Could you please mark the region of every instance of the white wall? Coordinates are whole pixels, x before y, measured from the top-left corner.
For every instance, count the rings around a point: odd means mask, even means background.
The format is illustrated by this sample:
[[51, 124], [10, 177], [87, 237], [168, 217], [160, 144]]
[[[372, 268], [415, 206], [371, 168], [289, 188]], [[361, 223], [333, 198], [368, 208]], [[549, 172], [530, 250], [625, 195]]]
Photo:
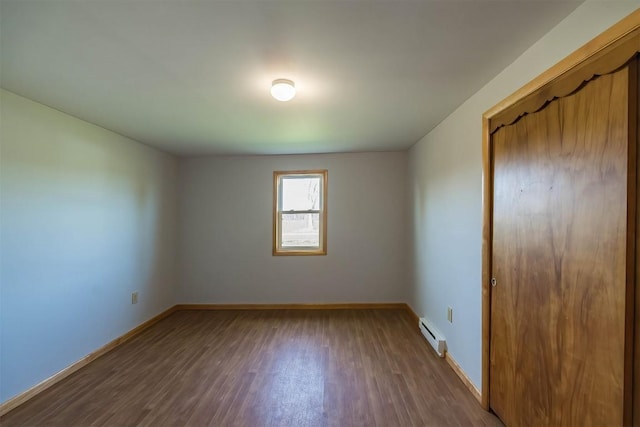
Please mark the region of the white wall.
[[[640, 6], [640, 1], [587, 1], [529, 49], [519, 58], [468, 100], [410, 150], [409, 155], [410, 216], [413, 258], [409, 302], [417, 313], [429, 317], [446, 337], [450, 353], [479, 389], [481, 384], [481, 170], [481, 117], [485, 111]], [[447, 323], [447, 306], [452, 306], [454, 323]]]
[[[216, 157], [184, 159], [180, 163], [180, 284], [178, 295], [178, 303], [255, 303], [402, 302], [406, 300], [406, 250], [407, 246], [406, 201], [406, 152], [389, 153], [237, 157]], [[328, 169], [328, 254], [324, 256], [272, 256], [272, 212], [273, 170]]]
[[[0, 400], [4, 401], [31, 387], [174, 304], [175, 266], [177, 161], [170, 156], [121, 136], [3, 90], [0, 96], [1, 143], [0, 152]], [[131, 305], [131, 293], [139, 290], [139, 304]]]

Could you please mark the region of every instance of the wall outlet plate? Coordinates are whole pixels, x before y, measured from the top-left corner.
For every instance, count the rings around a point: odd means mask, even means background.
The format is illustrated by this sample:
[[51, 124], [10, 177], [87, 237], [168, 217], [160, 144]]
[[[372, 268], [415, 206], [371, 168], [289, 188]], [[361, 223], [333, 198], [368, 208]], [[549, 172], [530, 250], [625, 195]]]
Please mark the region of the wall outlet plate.
[[451, 307], [448, 307], [447, 310], [447, 320], [451, 323], [453, 323], [453, 311]]
[[137, 304], [138, 302], [138, 292], [136, 291], [131, 294], [131, 304]]

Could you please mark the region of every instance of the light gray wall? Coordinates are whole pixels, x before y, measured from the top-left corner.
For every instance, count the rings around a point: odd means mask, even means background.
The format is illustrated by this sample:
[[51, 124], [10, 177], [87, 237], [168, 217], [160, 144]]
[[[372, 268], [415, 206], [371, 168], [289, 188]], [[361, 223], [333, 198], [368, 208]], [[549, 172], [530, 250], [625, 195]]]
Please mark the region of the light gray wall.
[[[479, 388], [481, 384], [481, 250], [482, 202], [481, 118], [483, 113], [498, 102], [640, 6], [640, 1], [587, 1], [460, 107], [411, 149], [409, 155], [409, 172], [412, 264], [409, 303], [419, 315], [428, 317], [445, 336], [450, 354]], [[447, 321], [447, 305], [453, 308], [453, 324]]]
[[[352, 302], [401, 302], [406, 300], [406, 250], [407, 246], [406, 207], [406, 152], [386, 153], [237, 157], [216, 157], [184, 159], [180, 163], [180, 275], [178, 303], [295, 303]], [[273, 170], [328, 169], [328, 254], [324, 256], [272, 256], [272, 216]]]
[[[0, 153], [0, 400], [4, 401], [33, 386], [174, 304], [176, 223], [177, 161], [172, 157], [111, 132], [3, 90], [0, 96], [1, 143]], [[139, 304], [131, 305], [131, 291], [139, 291]]]

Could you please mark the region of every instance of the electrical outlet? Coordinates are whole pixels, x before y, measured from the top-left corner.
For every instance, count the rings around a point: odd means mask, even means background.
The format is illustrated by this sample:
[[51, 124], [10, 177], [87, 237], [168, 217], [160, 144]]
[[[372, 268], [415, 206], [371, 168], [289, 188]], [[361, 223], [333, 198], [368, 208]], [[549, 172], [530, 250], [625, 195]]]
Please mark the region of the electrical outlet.
[[133, 292], [131, 295], [131, 304], [137, 304], [138, 302], [138, 292]]
[[453, 323], [453, 311], [451, 307], [448, 307], [447, 310], [447, 318], [450, 323]]

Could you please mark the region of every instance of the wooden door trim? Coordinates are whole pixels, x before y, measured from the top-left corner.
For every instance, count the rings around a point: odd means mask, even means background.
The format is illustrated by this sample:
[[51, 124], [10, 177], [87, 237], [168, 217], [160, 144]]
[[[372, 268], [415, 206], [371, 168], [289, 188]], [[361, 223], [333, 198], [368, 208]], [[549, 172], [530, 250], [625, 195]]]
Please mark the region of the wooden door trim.
[[637, 193], [640, 188], [640, 175], [638, 171], [639, 160], [638, 139], [640, 135], [640, 57], [630, 67], [629, 138], [629, 170], [633, 170], [633, 176], [629, 176], [629, 189], [628, 198], [635, 209], [633, 216], [629, 214], [628, 225], [634, 227], [635, 235], [629, 236], [628, 248], [634, 247], [634, 256], [627, 260], [627, 277], [631, 276], [635, 286], [627, 286], [626, 302], [633, 307], [627, 309], [627, 325], [634, 325], [625, 331], [625, 338], [631, 345], [627, 346], [627, 352], [625, 356], [625, 371], [633, 373], [625, 378], [624, 388], [626, 400], [624, 404], [625, 409], [630, 408], [625, 414], [625, 421], [627, 425], [640, 426], [640, 366], [635, 361], [640, 355], [640, 292], [638, 288], [640, 281], [640, 271], [637, 267], [640, 263], [640, 233], [638, 233], [640, 225], [640, 198]]
[[499, 127], [513, 123], [524, 115], [537, 111], [553, 99], [568, 96], [584, 83], [599, 75], [609, 73], [623, 66], [640, 51], [640, 8], [616, 24], [602, 33], [483, 114], [482, 121], [482, 156], [483, 160], [482, 193], [483, 217], [482, 240], [482, 365], [481, 404], [486, 410], [490, 410], [490, 398], [489, 377], [490, 373], [491, 295], [492, 260], [493, 184], [493, 148], [490, 135]]
[[639, 50], [640, 32], [640, 8], [616, 24], [602, 33], [503, 100], [485, 112], [485, 116], [490, 119], [491, 133], [499, 127], [513, 122], [520, 116], [527, 113], [535, 112], [552, 99], [566, 96], [579, 87], [583, 82], [591, 80], [595, 75], [608, 74], [626, 63]]
[[629, 68], [628, 132], [627, 201], [627, 246], [625, 304], [625, 339], [624, 372], [630, 374], [624, 376], [623, 391], [623, 415], [624, 425], [633, 425], [634, 377], [634, 324], [636, 316], [635, 305], [635, 297], [637, 282], [637, 250], [636, 241], [638, 237], [637, 232], [638, 211], [637, 180], [637, 129], [638, 101], [638, 60], [629, 62]]
[[481, 402], [484, 409], [490, 410], [489, 391], [490, 354], [491, 318], [491, 291], [492, 261], [493, 211], [493, 147], [490, 143], [489, 118], [483, 117], [482, 129], [483, 137], [483, 147], [482, 151], [483, 163], [482, 190], [483, 219], [482, 236], [482, 357]]

